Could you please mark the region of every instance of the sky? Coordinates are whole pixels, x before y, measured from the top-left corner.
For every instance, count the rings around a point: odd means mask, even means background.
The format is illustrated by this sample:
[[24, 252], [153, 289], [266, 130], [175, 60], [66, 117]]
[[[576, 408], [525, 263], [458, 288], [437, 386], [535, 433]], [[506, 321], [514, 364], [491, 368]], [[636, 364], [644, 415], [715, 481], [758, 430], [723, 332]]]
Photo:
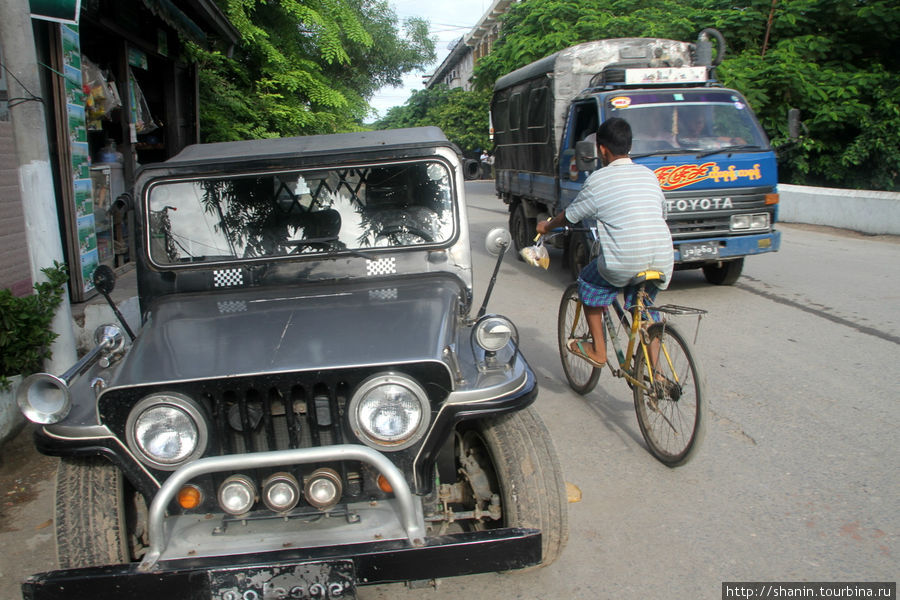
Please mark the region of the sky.
[[468, 33], [492, 4], [492, 0], [389, 0], [389, 4], [393, 7], [401, 24], [407, 18], [413, 16], [425, 18], [430, 22], [430, 35], [436, 39], [435, 49], [438, 59], [423, 72], [413, 72], [404, 77], [404, 86], [399, 88], [385, 87], [378, 91], [370, 102], [374, 109], [378, 111], [378, 117], [383, 117], [389, 108], [404, 104], [413, 89], [424, 89], [422, 75], [432, 73], [449, 53], [448, 44]]

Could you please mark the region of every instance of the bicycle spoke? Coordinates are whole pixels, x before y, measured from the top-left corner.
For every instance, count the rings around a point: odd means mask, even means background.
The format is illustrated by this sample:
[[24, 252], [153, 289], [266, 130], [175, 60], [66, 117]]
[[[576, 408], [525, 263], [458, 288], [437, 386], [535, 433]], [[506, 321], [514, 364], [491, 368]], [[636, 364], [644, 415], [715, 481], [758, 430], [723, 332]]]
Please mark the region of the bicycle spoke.
[[682, 464], [688, 460], [692, 450], [698, 443], [703, 431], [705, 407], [700, 376], [686, 341], [671, 325], [656, 324], [650, 327], [647, 337], [659, 346], [656, 358], [656, 364], [651, 371], [646, 362], [653, 361], [652, 353], [643, 348], [636, 355], [635, 375], [647, 383], [646, 390], [635, 387], [634, 397], [636, 410], [642, 433], [652, 453], [665, 464], [672, 466]]
[[594, 367], [568, 350], [568, 344], [573, 339], [586, 343], [593, 343], [578, 295], [578, 289], [577, 284], [572, 284], [564, 292], [559, 311], [558, 320], [558, 347], [564, 372], [569, 383], [573, 390], [580, 394], [586, 394], [594, 388], [599, 377], [601, 370]]

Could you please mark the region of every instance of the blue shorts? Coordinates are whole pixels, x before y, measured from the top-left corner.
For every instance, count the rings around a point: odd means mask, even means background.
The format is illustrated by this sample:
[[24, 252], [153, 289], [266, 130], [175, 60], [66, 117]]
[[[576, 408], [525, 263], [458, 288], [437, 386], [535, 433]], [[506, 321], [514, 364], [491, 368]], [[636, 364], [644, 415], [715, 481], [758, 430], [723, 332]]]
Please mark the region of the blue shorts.
[[[602, 307], [610, 305], [620, 291], [624, 289], [625, 297], [625, 302], [624, 306], [627, 311], [633, 305], [638, 286], [628, 286], [621, 288], [614, 286], [608, 282], [600, 275], [596, 257], [582, 269], [578, 279], [580, 297], [583, 304], [592, 307]], [[660, 289], [655, 285], [650, 283], [645, 286], [645, 291], [652, 302]]]

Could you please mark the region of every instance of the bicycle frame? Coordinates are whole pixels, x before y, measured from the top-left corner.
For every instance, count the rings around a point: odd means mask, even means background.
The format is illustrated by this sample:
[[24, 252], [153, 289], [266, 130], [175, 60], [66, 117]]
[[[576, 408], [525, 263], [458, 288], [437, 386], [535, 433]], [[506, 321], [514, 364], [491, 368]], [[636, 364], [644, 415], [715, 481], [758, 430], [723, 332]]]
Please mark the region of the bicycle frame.
[[[645, 383], [637, 381], [631, 373], [632, 367], [632, 360], [635, 355], [638, 344], [643, 353], [647, 365], [653, 364], [650, 360], [650, 354], [648, 346], [640, 332], [645, 321], [643, 317], [645, 310], [644, 298], [646, 295], [643, 283], [636, 293], [635, 304], [631, 311], [631, 322], [626, 349], [623, 353], [619, 342], [615, 324], [608, 308], [604, 312], [604, 321], [610, 341], [613, 347], [619, 363], [619, 369], [612, 369], [614, 376], [623, 377], [633, 385], [637, 385], [642, 389], [646, 389]], [[624, 329], [628, 327], [627, 314], [618, 299], [614, 299], [611, 305]]]

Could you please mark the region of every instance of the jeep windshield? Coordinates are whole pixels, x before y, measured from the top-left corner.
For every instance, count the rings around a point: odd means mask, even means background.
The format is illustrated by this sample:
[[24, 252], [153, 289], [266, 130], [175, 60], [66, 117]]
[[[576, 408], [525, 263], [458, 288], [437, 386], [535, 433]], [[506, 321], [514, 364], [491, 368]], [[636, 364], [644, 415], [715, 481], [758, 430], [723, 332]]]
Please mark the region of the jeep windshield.
[[281, 258], [303, 258], [343, 252], [355, 254], [368, 249], [383, 250], [440, 246], [454, 239], [456, 217], [454, 209], [451, 171], [442, 161], [429, 160], [390, 164], [351, 166], [328, 169], [281, 171], [234, 175], [160, 180], [151, 184], [147, 200], [149, 245], [152, 262], [160, 266]]
[[770, 149], [768, 140], [749, 108], [745, 99], [735, 92], [727, 90], [683, 90], [642, 91], [610, 98], [609, 115], [626, 119], [633, 129], [632, 157], [669, 153], [708, 153], [738, 149], [748, 151]]

